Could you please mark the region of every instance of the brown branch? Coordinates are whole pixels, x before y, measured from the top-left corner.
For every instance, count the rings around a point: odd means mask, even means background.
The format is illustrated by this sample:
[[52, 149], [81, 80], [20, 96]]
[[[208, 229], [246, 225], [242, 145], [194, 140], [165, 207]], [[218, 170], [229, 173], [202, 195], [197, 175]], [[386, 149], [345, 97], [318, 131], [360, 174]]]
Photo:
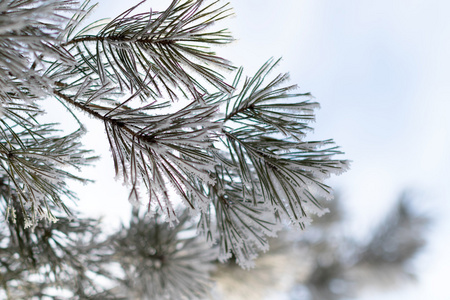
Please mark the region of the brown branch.
[[107, 121], [105, 120], [110, 118], [106, 118], [99, 113], [85, 106], [80, 103], [75, 101], [68, 96], [56, 90], [53, 90], [53, 93], [60, 98], [61, 98], [73, 106], [74, 106], [82, 110], [92, 116], [103, 121]]
[[249, 109], [253, 111], [255, 110], [255, 106], [253, 102], [252, 104], [247, 105], [239, 109], [233, 111], [228, 115], [224, 118], [224, 122], [225, 122], [232, 119], [235, 116], [239, 114], [244, 112], [245, 110]]
[[177, 41], [174, 40], [149, 38], [140, 38], [136, 39], [131, 37], [117, 36], [95, 36], [92, 35], [88, 36], [84, 36], [73, 39], [67, 42], [60, 45], [60, 46], [65, 47], [73, 44], [87, 42], [102, 42], [106, 41], [115, 42], [132, 42], [149, 43], [166, 45], [173, 44]]
[[67, 102], [71, 105], [76, 107], [80, 109], [86, 113], [96, 118], [105, 122], [111, 123], [113, 126], [121, 128], [132, 136], [149, 143], [156, 143], [156, 140], [150, 135], [144, 135], [138, 132], [136, 132], [129, 128], [125, 123], [120, 120], [117, 120], [110, 117], [104, 116], [94, 110], [83, 104], [79, 102], [75, 101], [70, 97], [56, 90], [53, 90], [53, 94]]

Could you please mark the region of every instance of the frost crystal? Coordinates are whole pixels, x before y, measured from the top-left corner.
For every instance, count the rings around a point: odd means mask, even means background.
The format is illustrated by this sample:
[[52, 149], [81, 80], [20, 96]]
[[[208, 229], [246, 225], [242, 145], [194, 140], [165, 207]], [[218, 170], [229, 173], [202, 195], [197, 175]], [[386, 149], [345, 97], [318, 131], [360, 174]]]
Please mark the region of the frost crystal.
[[[173, 1], [165, 12], [134, 13], [134, 6], [113, 20], [79, 26], [93, 8], [87, 1], [77, 7], [77, 1], [51, 0], [6, 0], [0, 2], [0, 180], [6, 188], [2, 192], [8, 206], [6, 213], [14, 221], [16, 212], [22, 213], [25, 227], [35, 227], [40, 219], [55, 223], [60, 217], [59, 212], [71, 213], [65, 202], [77, 197], [69, 188], [69, 181], [89, 182], [71, 172], [80, 170], [94, 160], [89, 151], [81, 149], [80, 137], [88, 130], [79, 115], [85, 115], [104, 127], [114, 166], [115, 177], [130, 189], [129, 200], [137, 211], [141, 204], [146, 205], [150, 218], [144, 222], [137, 213], [128, 229], [139, 238], [133, 246], [122, 236], [117, 236], [122, 243], [125, 285], [133, 287], [134, 281], [149, 282], [123, 298], [194, 298], [206, 290], [207, 276], [202, 264], [218, 256], [223, 261], [234, 257], [243, 268], [251, 268], [258, 253], [269, 250], [269, 237], [275, 237], [283, 224], [289, 223], [302, 228], [311, 222], [311, 215], [322, 215], [328, 211], [317, 199], [332, 198], [332, 189], [324, 183], [325, 179], [346, 170], [349, 162], [333, 158], [341, 153], [331, 140], [308, 141], [307, 136], [315, 119], [314, 110], [320, 106], [308, 93], [295, 93], [296, 85], [286, 85], [288, 74], [270, 75], [279, 62], [271, 58], [253, 76], [244, 78], [242, 68], [236, 70], [228, 61], [216, 55], [210, 46], [229, 43], [233, 37], [225, 30], [216, 31], [209, 26], [229, 15], [229, 8], [218, 1], [203, 7], [204, 1]], [[62, 105], [80, 127], [73, 132], [59, 131], [57, 124], [42, 122], [45, 111], [39, 105], [43, 100]], [[185, 228], [192, 230], [197, 221], [199, 234], [205, 237], [209, 246], [216, 245], [213, 249], [203, 249], [204, 244], [192, 236], [181, 236]], [[222, 71], [236, 73], [233, 82], [226, 83]], [[178, 212], [178, 204], [184, 204], [186, 210]]]

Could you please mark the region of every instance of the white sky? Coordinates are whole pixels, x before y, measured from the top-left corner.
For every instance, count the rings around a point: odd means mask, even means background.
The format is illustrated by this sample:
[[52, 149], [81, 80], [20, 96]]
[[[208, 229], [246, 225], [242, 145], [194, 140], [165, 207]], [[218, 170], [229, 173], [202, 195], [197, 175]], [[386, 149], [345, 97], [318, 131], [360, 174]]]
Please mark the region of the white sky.
[[[418, 261], [419, 282], [398, 292], [379, 295], [368, 295], [360, 300], [397, 299], [421, 300], [426, 299], [441, 300], [450, 299], [450, 293], [446, 285], [447, 271], [450, 267], [450, 194], [447, 186], [450, 182], [448, 172], [450, 168], [450, 51], [450, 2], [441, 0], [381, 0], [377, 1], [345, 0], [231, 0], [236, 16], [226, 23], [238, 40], [229, 46], [218, 49], [219, 54], [233, 61], [237, 66], [244, 65], [249, 75], [270, 57], [284, 57], [278, 72], [290, 72], [292, 83], [299, 84], [301, 92], [311, 92], [322, 107], [317, 113], [314, 138], [319, 139], [333, 138], [353, 163], [349, 172], [328, 182], [340, 191], [351, 218], [348, 230], [362, 237], [378, 222], [403, 190], [408, 188], [415, 192], [417, 206], [437, 218], [430, 232], [430, 245]], [[118, 218], [128, 216], [129, 207], [126, 190], [113, 180], [112, 164], [107, 153], [97, 167], [90, 169], [87, 175], [96, 180], [96, 184], [83, 187], [79, 193], [81, 200], [79, 206], [82, 211], [106, 215], [105, 221], [115, 225]], [[112, 17], [140, 1], [102, 0], [94, 18]], [[89, 144], [102, 147], [103, 154], [108, 152], [102, 126], [93, 124]], [[168, 0], [144, 2], [144, 8], [163, 9]]]

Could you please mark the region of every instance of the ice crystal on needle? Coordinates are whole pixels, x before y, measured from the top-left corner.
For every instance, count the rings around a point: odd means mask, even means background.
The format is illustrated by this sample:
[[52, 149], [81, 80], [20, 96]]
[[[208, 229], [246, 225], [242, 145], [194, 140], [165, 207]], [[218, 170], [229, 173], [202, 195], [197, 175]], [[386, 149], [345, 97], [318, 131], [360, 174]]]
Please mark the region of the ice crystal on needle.
[[[295, 93], [296, 85], [287, 85], [288, 74], [273, 74], [280, 61], [270, 59], [252, 76], [244, 78], [244, 68], [237, 68], [214, 52], [213, 46], [230, 43], [233, 39], [228, 31], [214, 29], [213, 25], [231, 14], [229, 6], [218, 1], [190, 0], [175, 0], [163, 11], [136, 12], [136, 5], [110, 21], [95, 22], [83, 27], [79, 26], [95, 7], [88, 2], [45, 0], [8, 0], [0, 2], [0, 104], [2, 113], [0, 124], [0, 176], [7, 179], [16, 193], [7, 203], [15, 202], [16, 213], [26, 214], [25, 226], [35, 227], [39, 219], [55, 220], [54, 210], [62, 210], [70, 214], [66, 201], [75, 197], [68, 184], [68, 179], [87, 182], [70, 171], [80, 170], [94, 159], [83, 149], [80, 138], [86, 130], [78, 116], [83, 114], [97, 121], [100, 126], [104, 126], [111, 154], [116, 176], [130, 189], [129, 201], [136, 205], [145, 204], [153, 215], [161, 214], [173, 226], [182, 221], [176, 211], [179, 203], [184, 204], [192, 221], [198, 222], [198, 228], [211, 244], [216, 244], [222, 260], [234, 256], [241, 266], [249, 268], [260, 251], [268, 251], [268, 237], [275, 236], [282, 224], [289, 223], [302, 228], [309, 223], [311, 213], [321, 215], [326, 211], [317, 200], [318, 196], [331, 197], [332, 189], [324, 183], [325, 178], [346, 170], [347, 162], [335, 158], [340, 152], [331, 140], [311, 142], [307, 139], [318, 103], [311, 100], [310, 93]], [[68, 135], [57, 131], [57, 125], [40, 122], [44, 112], [40, 105], [41, 101], [53, 101], [51, 105], [62, 105], [81, 127]], [[226, 78], [231, 72], [236, 76], [231, 82]]]

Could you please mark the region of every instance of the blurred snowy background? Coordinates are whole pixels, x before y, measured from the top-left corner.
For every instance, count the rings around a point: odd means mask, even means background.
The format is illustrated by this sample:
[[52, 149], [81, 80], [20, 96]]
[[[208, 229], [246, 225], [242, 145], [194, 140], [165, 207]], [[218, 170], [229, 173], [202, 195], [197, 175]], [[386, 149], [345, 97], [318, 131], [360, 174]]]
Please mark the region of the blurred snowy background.
[[[448, 188], [450, 163], [450, 22], [448, 16], [450, 2], [439, 0], [381, 1], [262, 0], [230, 1], [236, 16], [217, 25], [230, 28], [237, 41], [218, 50], [218, 54], [232, 60], [236, 66], [244, 65], [249, 75], [270, 57], [284, 57], [277, 71], [291, 73], [291, 83], [298, 83], [300, 92], [311, 92], [322, 107], [318, 112], [313, 136], [317, 139], [333, 138], [353, 163], [350, 171], [327, 182], [339, 192], [341, 205], [346, 217], [340, 225], [341, 231], [361, 243], [367, 242], [379, 223], [386, 218], [404, 190], [408, 190], [414, 209], [418, 212], [432, 217], [433, 221], [426, 231], [427, 245], [414, 261], [414, 271], [418, 276], [416, 281], [397, 288], [365, 290], [356, 298], [361, 300], [420, 299], [450, 300], [450, 292], [447, 287], [447, 271], [450, 267], [450, 193]], [[93, 120], [89, 120], [92, 124], [86, 140], [87, 147], [95, 148], [104, 157], [95, 168], [88, 169], [85, 175], [96, 180], [96, 184], [79, 187], [79, 209], [86, 214], [103, 217], [105, 225], [112, 229], [129, 217], [128, 191], [113, 179], [113, 169], [103, 128]], [[141, 1], [101, 0], [92, 19], [113, 17]], [[154, 0], [141, 5], [140, 10], [163, 10], [170, 1]], [[273, 294], [274, 299], [297, 299], [282, 293]]]

